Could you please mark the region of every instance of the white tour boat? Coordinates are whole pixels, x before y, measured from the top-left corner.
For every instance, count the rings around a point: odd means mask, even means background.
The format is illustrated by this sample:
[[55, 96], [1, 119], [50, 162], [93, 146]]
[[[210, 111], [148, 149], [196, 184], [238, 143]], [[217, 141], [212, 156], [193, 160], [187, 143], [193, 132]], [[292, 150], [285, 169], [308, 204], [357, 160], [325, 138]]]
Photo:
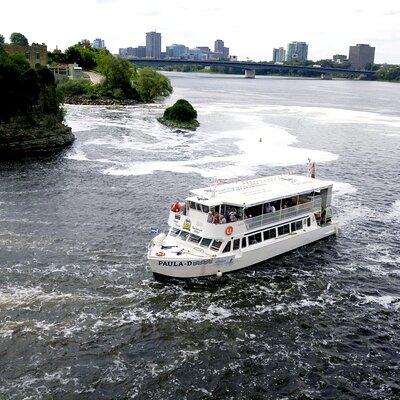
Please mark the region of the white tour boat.
[[200, 277], [214, 275], [220, 276], [224, 273], [244, 268], [250, 266], [337, 233], [337, 225], [332, 219], [331, 201], [332, 197], [332, 183], [310, 177], [295, 175], [281, 175], [218, 185], [192, 190], [184, 203], [174, 203], [170, 212], [168, 223], [170, 228], [167, 234], [162, 233], [151, 240], [148, 250], [148, 258], [151, 268], [156, 278], [166, 276], [180, 278]]

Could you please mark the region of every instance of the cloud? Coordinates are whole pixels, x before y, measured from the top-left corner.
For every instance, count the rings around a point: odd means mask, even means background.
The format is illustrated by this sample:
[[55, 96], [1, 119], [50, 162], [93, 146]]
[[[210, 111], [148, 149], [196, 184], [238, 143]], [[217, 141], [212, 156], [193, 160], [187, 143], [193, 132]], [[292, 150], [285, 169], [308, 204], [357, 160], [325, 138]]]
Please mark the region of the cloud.
[[[144, 44], [146, 32], [156, 29], [162, 34], [162, 47], [175, 43], [181, 43], [191, 47], [202, 45], [213, 47], [214, 39], [221, 38], [233, 53], [242, 59], [267, 60], [272, 58], [272, 47], [285, 46], [292, 40], [309, 42], [309, 54], [312, 59], [330, 58], [333, 54], [340, 53], [346, 54], [350, 45], [364, 42], [377, 45], [376, 54], [376, 62], [385, 62], [400, 63], [400, 46], [398, 16], [400, 12], [398, 0], [366, 0], [360, 1], [336, 0], [335, 7], [330, 7], [328, 13], [319, 0], [272, 2], [261, 0], [255, 0], [248, 6], [229, 0], [203, 0], [199, 2], [189, 2], [185, 0], [153, 0], [149, 2], [138, 2], [130, 0], [69, 0], [69, 6], [63, 9], [62, 19], [50, 0], [29, 1], [25, 0], [2, 1], [1, 15], [19, 15], [19, 18], [2, 18], [0, 32], [7, 38], [11, 32], [19, 31], [25, 34], [30, 41], [45, 42], [51, 50], [57, 45], [63, 49], [85, 37], [91, 40], [97, 37], [104, 39], [108, 48], [116, 53], [119, 47], [135, 46]], [[46, 24], [37, 24], [31, 15], [37, 15], [38, 3], [45, 12]]]

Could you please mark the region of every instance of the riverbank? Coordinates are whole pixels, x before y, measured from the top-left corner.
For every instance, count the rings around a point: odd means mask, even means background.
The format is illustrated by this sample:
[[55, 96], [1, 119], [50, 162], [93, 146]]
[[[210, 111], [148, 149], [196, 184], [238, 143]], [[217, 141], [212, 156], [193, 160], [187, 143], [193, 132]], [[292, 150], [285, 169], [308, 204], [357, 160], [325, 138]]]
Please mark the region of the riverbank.
[[64, 95], [64, 104], [79, 105], [119, 105], [124, 106], [140, 104], [137, 100], [131, 99], [116, 99], [108, 97], [91, 98], [85, 95]]

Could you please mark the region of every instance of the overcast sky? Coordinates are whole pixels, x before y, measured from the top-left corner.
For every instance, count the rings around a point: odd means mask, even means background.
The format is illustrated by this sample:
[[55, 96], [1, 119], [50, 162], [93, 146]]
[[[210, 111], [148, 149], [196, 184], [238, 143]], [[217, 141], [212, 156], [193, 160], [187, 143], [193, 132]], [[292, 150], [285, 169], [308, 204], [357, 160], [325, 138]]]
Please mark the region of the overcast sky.
[[331, 58], [333, 54], [348, 54], [349, 44], [366, 43], [376, 47], [376, 62], [400, 63], [400, 0], [337, 0], [333, 2], [310, 0], [238, 0], [148, 0], [69, 0], [65, 1], [33, 0], [0, 0], [0, 31], [8, 40], [10, 33], [16, 31], [25, 34], [31, 42], [46, 43], [51, 50], [57, 45], [61, 50], [84, 38], [92, 40], [97, 37], [104, 39], [108, 49], [116, 54], [118, 47], [145, 45], [145, 32], [155, 30], [162, 32], [162, 49], [173, 43], [182, 43], [189, 47], [206, 46], [213, 48], [214, 39], [223, 39], [231, 54], [238, 55], [240, 59], [272, 60], [272, 47], [286, 46], [289, 41], [306, 41], [309, 45], [309, 59]]

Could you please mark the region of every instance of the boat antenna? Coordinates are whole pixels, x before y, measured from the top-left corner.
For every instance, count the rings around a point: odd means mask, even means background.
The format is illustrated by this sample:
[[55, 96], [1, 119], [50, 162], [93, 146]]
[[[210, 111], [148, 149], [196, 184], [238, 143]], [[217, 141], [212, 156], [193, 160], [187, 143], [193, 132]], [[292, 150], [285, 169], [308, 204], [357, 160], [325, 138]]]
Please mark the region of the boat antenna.
[[215, 182], [212, 193], [212, 197], [215, 197], [215, 194], [217, 186], [220, 184], [220, 180], [218, 179], [216, 179]]
[[308, 158], [308, 176], [312, 178], [316, 178], [316, 163], [315, 161], [311, 161], [311, 158]]

